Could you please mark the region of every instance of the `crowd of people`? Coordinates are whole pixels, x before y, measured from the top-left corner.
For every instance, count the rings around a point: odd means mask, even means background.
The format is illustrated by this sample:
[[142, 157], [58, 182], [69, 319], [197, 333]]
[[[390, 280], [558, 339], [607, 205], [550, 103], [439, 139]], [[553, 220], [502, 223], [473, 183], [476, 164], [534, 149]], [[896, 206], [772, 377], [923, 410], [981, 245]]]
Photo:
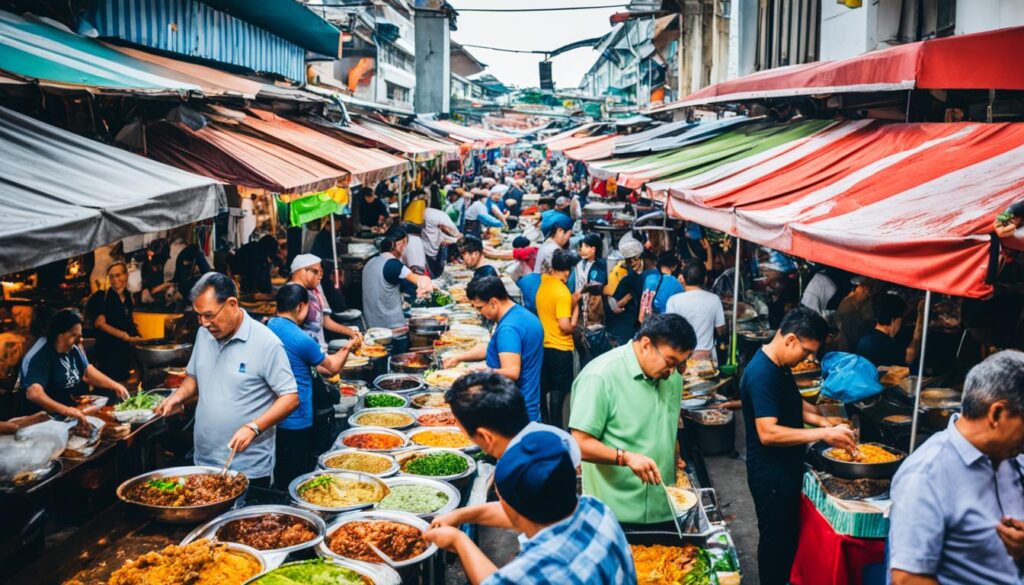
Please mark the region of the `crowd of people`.
[[[693, 224], [681, 223], [673, 241], [659, 247], [640, 231], [629, 232], [614, 244], [615, 262], [606, 255], [607, 239], [580, 229], [589, 186], [568, 168], [525, 154], [482, 166], [477, 177], [451, 176], [409, 194], [400, 219], [388, 208], [397, 186], [387, 183], [354, 189], [355, 227], [377, 237], [379, 251], [361, 269], [361, 310], [367, 327], [390, 330], [392, 354], [406, 353], [412, 340], [402, 303], [432, 293], [436, 279], [455, 264], [472, 273], [465, 297], [492, 328], [490, 340], [445, 358], [444, 368], [482, 361], [486, 370], [461, 376], [445, 395], [459, 426], [495, 462], [496, 501], [463, 508], [435, 518], [425, 538], [458, 555], [471, 583], [635, 583], [637, 578], [624, 532], [635, 528], [675, 530], [664, 489], [686, 465], [677, 443], [683, 376], [688, 360], [719, 362], [728, 329], [722, 297], [736, 282], [726, 250]], [[282, 488], [313, 467], [324, 442], [316, 420], [332, 400], [320, 376], [336, 375], [363, 341], [363, 333], [335, 316], [343, 290], [330, 259], [341, 219], [330, 215], [308, 248], [287, 261], [277, 238], [264, 234], [211, 266], [195, 245], [179, 250], [169, 279], [164, 244], [150, 245], [144, 254], [142, 300], [182, 298], [200, 325], [182, 385], [157, 407], [158, 414], [174, 414], [195, 402], [194, 463], [220, 467], [228, 459], [257, 486]], [[832, 422], [801, 397], [790, 368], [830, 347], [858, 354], [876, 366], [915, 366], [924, 325], [921, 307], [869, 280], [820, 267], [800, 293], [795, 265], [776, 252], [731, 250], [743, 254], [740, 287], [765, 287], [771, 337], [744, 359], [737, 406], [744, 412], [747, 480], [757, 516], [760, 583], [785, 584], [797, 550], [805, 447], [819, 441], [853, 452], [858, 447], [851, 427]], [[1024, 550], [1024, 498], [1021, 447], [1024, 443], [1024, 353], [1000, 352], [980, 363], [966, 378], [962, 414], [906, 460], [893, 482], [890, 548], [893, 583], [962, 582], [1018, 583]], [[58, 312], [23, 361], [21, 385], [30, 404], [41, 410], [86, 421], [72, 399], [91, 386], [127, 398], [132, 344], [139, 341], [125, 262], [112, 262], [106, 270], [107, 286], [90, 298], [84, 317], [74, 309]], [[458, 526], [465, 522], [513, 530], [523, 535], [521, 552], [507, 565], [498, 568]], [[247, 293], [276, 301], [276, 314], [264, 323], [250, 316], [239, 300]], [[520, 229], [509, 253], [488, 245], [492, 230]], [[96, 331], [95, 365], [80, 347], [84, 326]], [[0, 423], [0, 432], [12, 432], [41, 418], [37, 415]], [[332, 337], [346, 340], [339, 351], [328, 350]], [[274, 290], [274, 271], [288, 280]], [[582, 477], [582, 496], [577, 495], [577, 473]], [[505, 281], [516, 284], [519, 303]]]

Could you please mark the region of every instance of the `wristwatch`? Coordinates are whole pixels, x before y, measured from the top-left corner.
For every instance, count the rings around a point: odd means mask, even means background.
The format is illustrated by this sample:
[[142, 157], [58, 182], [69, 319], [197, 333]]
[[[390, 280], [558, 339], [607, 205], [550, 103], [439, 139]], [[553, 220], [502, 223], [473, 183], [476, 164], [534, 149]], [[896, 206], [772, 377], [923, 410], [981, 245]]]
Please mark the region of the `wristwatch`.
[[257, 437], [261, 434], [261, 430], [259, 426], [254, 422], [251, 422], [244, 425], [254, 432], [255, 436]]

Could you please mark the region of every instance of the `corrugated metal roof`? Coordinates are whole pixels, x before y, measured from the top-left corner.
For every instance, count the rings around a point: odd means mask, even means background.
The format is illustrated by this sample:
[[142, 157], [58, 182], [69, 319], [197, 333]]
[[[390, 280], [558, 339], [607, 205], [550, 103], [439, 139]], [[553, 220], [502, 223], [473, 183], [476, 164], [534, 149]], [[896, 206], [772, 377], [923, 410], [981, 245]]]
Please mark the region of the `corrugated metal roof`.
[[263, 29], [195, 0], [100, 0], [86, 17], [102, 37], [116, 38], [138, 45], [246, 68], [259, 72], [275, 73], [296, 81], [305, 81], [305, 49]]

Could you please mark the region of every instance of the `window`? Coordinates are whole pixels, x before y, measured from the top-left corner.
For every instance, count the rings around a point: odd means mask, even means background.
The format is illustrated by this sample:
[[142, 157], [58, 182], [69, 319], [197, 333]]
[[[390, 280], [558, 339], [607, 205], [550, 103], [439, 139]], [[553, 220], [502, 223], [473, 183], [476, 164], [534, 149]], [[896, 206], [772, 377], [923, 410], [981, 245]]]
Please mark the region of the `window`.
[[386, 82], [387, 98], [394, 101], [401, 102], [409, 102], [409, 90], [401, 86], [388, 82]]
[[406, 54], [389, 43], [383, 42], [378, 45], [378, 49], [379, 59], [383, 62], [408, 72], [415, 72], [415, 61]]

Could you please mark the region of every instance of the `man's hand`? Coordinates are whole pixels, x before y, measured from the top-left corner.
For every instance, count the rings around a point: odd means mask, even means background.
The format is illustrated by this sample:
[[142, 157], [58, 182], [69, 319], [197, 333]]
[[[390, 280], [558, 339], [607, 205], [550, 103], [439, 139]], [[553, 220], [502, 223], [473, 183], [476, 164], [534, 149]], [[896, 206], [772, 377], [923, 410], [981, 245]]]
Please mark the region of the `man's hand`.
[[459, 520], [458, 511], [454, 511], [435, 517], [430, 524], [431, 529], [446, 527], [457, 528], [461, 523]]
[[439, 526], [441, 527], [432, 528], [426, 532], [424, 536], [426, 540], [435, 544], [440, 548], [449, 551], [454, 551], [459, 540], [466, 537], [465, 533], [458, 529], [450, 526]]
[[996, 526], [996, 530], [1008, 553], [1016, 560], [1024, 559], [1024, 522], [1010, 517], [1004, 517], [1001, 523]]
[[574, 304], [578, 304], [582, 298], [583, 292], [582, 290], [577, 290], [576, 292], [572, 293], [572, 301]]
[[75, 408], [69, 408], [65, 414], [67, 416], [76, 420], [77, 420], [78, 426], [85, 429], [89, 429], [91, 425], [88, 420], [86, 414], [82, 410]]
[[833, 447], [843, 449], [853, 454], [857, 449], [853, 430], [843, 423], [833, 427], [828, 427], [823, 429], [825, 433], [823, 440]]
[[643, 482], [649, 484], [658, 484], [662, 482], [661, 473], [653, 459], [639, 453], [625, 452], [623, 456], [623, 463]]
[[112, 389], [117, 395], [121, 400], [126, 400], [130, 397], [130, 393], [124, 385], [116, 382]]
[[172, 398], [167, 398], [152, 409], [159, 416], [168, 416], [174, 413], [174, 411], [179, 409], [179, 403], [175, 400], [170, 399]]
[[448, 369], [453, 368], [462, 362], [461, 354], [453, 356], [445, 357], [442, 362], [443, 368]]
[[350, 338], [350, 349], [353, 350], [358, 348], [364, 341], [364, 336], [360, 331], [356, 330], [352, 330], [349, 334]]
[[249, 446], [257, 434], [248, 426], [244, 426], [239, 428], [228, 443], [228, 447], [238, 453], [244, 452]]

